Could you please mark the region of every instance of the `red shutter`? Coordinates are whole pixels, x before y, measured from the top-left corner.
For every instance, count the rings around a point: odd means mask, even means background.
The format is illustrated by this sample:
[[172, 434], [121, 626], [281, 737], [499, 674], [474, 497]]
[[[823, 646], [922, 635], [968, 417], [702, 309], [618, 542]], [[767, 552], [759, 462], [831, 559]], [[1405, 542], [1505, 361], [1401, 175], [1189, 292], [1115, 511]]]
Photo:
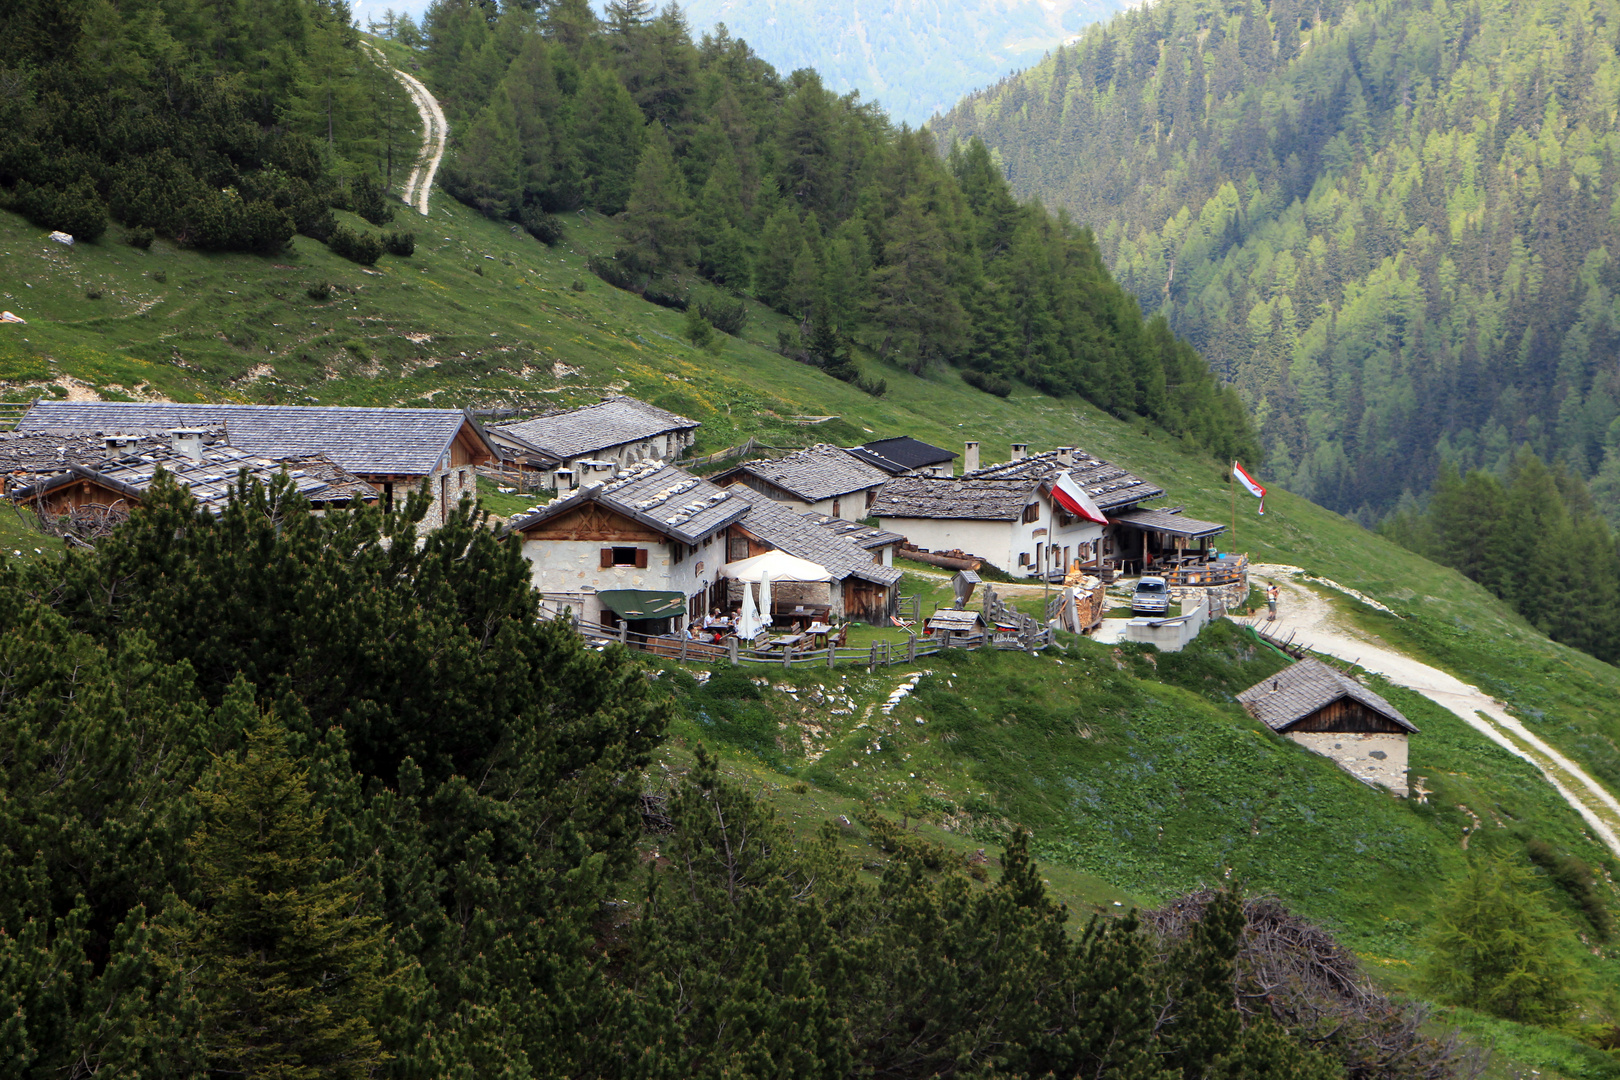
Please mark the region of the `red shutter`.
[[600, 551], [600, 568], [611, 568], [614, 564], [613, 550], [610, 548], [602, 548]]
[[647, 549], [638, 549], [636, 550], [635, 563], [636, 568], [647, 568], [648, 564], [649, 553]]

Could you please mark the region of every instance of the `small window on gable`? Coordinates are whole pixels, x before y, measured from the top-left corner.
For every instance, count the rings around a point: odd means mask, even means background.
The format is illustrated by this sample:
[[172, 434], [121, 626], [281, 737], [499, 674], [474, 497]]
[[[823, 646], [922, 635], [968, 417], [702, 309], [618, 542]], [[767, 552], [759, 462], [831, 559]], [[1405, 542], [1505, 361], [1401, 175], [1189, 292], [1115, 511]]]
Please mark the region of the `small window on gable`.
[[671, 557], [670, 561], [671, 565], [678, 565], [683, 562], [687, 553], [687, 545], [677, 541], [671, 545]]
[[636, 566], [638, 562], [638, 549], [633, 547], [613, 547], [612, 552], [612, 566]]
[[1040, 514], [1040, 504], [1038, 502], [1027, 505], [1024, 510], [1022, 520], [1025, 523], [1033, 523], [1039, 520]]
[[739, 561], [749, 557], [749, 545], [746, 537], [734, 536], [729, 539], [728, 548], [728, 561]]

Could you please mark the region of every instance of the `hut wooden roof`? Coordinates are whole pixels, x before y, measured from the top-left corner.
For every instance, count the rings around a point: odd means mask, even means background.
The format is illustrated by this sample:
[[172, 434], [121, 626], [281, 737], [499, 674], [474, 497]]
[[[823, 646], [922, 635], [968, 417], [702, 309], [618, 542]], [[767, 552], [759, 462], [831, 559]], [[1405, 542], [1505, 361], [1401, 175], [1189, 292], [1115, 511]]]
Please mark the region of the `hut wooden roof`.
[[1257, 719], [1275, 731], [1284, 732], [1324, 707], [1344, 697], [1349, 697], [1383, 716], [1411, 734], [1419, 730], [1384, 699], [1355, 680], [1312, 658], [1306, 658], [1237, 695], [1237, 700]]

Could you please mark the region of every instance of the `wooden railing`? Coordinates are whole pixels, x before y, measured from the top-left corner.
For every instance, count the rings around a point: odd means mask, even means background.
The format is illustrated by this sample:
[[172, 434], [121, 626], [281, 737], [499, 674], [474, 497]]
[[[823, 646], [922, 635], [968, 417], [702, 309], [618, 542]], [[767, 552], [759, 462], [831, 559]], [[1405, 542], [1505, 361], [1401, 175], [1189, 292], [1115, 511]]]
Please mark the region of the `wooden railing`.
[[1235, 583], [1242, 580], [1248, 569], [1248, 556], [1240, 554], [1233, 558], [1186, 564], [1154, 567], [1149, 573], [1164, 577], [1168, 585], [1177, 587], [1198, 586], [1217, 586]]
[[585, 638], [602, 643], [619, 643], [636, 650], [684, 663], [718, 664], [790, 667], [811, 665], [826, 667], [857, 665], [872, 668], [902, 663], [911, 664], [924, 657], [936, 655], [948, 648], [973, 649], [988, 647], [1005, 650], [1040, 651], [1051, 645], [1053, 635], [1049, 629], [1032, 637], [1014, 632], [929, 637], [909, 636], [904, 642], [876, 641], [865, 647], [828, 647], [816, 649], [784, 648], [780, 650], [757, 649], [733, 636], [718, 644], [677, 635], [647, 635], [582, 621], [575, 626]]

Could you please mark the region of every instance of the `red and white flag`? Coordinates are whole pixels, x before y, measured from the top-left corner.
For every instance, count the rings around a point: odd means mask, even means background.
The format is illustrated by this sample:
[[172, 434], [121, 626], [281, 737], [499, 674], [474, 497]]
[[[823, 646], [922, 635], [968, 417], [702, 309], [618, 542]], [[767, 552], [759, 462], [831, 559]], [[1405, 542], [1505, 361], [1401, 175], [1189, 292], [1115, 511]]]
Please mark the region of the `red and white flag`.
[[1080, 484], [1074, 481], [1069, 472], [1065, 471], [1059, 477], [1052, 489], [1053, 498], [1067, 511], [1076, 517], [1106, 526], [1107, 520], [1095, 502]]
[[1267, 490], [1250, 476], [1238, 462], [1234, 461], [1232, 468], [1234, 479], [1252, 495], [1260, 499], [1259, 514], [1264, 515], [1264, 498]]

